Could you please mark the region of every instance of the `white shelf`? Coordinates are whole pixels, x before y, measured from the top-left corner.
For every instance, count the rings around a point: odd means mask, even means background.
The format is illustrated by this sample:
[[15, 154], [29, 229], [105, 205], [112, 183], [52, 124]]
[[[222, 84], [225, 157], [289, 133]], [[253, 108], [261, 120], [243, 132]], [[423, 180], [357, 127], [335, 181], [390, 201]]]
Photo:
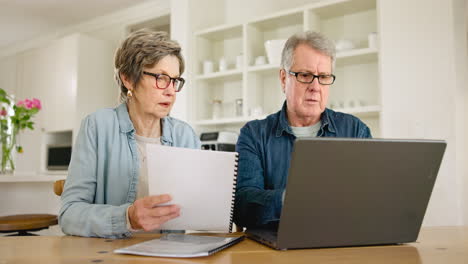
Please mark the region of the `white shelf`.
[[308, 8], [315, 13], [322, 19], [326, 19], [343, 16], [368, 10], [376, 8], [376, 0], [330, 0], [328, 1], [322, 1], [309, 5]]
[[211, 80], [220, 78], [231, 77], [236, 77], [241, 78], [242, 72], [242, 70], [240, 69], [231, 69], [233, 70], [228, 70], [220, 72], [215, 72], [207, 74], [199, 75], [195, 76], [195, 79], [198, 80]]
[[6, 174], [4, 175], [0, 175], [0, 183], [11, 183], [32, 182], [54, 182], [58, 180], [66, 179], [66, 175], [38, 175], [34, 174], [30, 175], [20, 175], [10, 174]]
[[286, 25], [303, 25], [303, 10], [300, 8], [295, 9], [284, 11], [273, 14], [254, 20], [248, 22], [248, 24], [259, 28], [263, 30], [270, 30], [282, 27]]
[[332, 109], [335, 110], [333, 111], [346, 113], [354, 115], [361, 117], [367, 117], [378, 116], [382, 108], [378, 105], [371, 105], [369, 106], [365, 106], [349, 108], [342, 108]]
[[264, 115], [260, 116], [255, 116], [243, 117], [229, 118], [215, 119], [211, 119], [195, 121], [194, 124], [197, 125], [221, 125], [234, 124], [245, 123], [252, 120], [259, 119], [263, 119], [267, 116]]
[[[338, 52], [336, 53], [337, 65], [346, 65], [367, 63], [377, 61], [378, 57], [378, 49], [374, 48], [363, 48], [361, 49], [355, 49], [344, 51]], [[268, 72], [281, 69], [279, 65], [265, 64], [263, 65], [256, 65], [248, 67], [248, 72]]]
[[354, 49], [345, 51], [337, 52], [336, 57], [337, 61], [336, 62], [338, 66], [350, 65], [355, 64], [363, 64], [367, 63], [376, 62], [378, 59], [378, 49], [374, 48], [364, 48], [360, 49]]
[[280, 66], [279, 65], [267, 64], [263, 64], [265, 65], [261, 65], [249, 66], [248, 68], [248, 72], [258, 72], [256, 73], [265, 72], [269, 72], [277, 70], [279, 71], [280, 70]]
[[240, 24], [236, 24], [234, 25], [222, 25], [214, 27], [199, 31], [194, 34], [196, 35], [194, 36], [207, 38], [213, 40], [221, 40], [233, 38], [238, 37], [242, 35], [242, 25]]
[[[241, 117], [231, 118], [211, 119], [195, 121], [194, 124], [202, 126], [215, 125], [219, 125], [236, 124], [245, 123], [252, 120], [258, 119], [262, 119], [266, 118], [266, 115], [260, 115], [262, 116], [257, 116]], [[355, 115], [361, 117], [369, 117], [378, 116], [382, 108], [378, 105], [371, 105], [369, 106], [365, 106], [349, 108], [337, 108], [332, 110], [337, 112], [341, 112]]]

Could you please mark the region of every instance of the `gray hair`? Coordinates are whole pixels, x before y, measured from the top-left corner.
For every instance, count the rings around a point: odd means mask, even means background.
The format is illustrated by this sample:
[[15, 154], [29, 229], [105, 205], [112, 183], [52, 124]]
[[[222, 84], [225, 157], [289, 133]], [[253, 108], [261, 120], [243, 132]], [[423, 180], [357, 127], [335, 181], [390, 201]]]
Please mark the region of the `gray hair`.
[[332, 62], [332, 73], [335, 67], [336, 56], [335, 43], [329, 39], [322, 34], [317, 32], [309, 31], [293, 34], [286, 42], [282, 52], [281, 63], [281, 67], [289, 71], [293, 63], [294, 52], [297, 46], [301, 44], [305, 44], [316, 50], [321, 53], [330, 57]]
[[175, 41], [170, 39], [167, 32], [157, 31], [153, 31], [146, 29], [142, 29], [132, 33], [124, 40], [116, 51], [114, 60], [115, 74], [116, 81], [120, 88], [120, 100], [123, 102], [127, 100], [127, 94], [128, 90], [125, 86], [120, 78], [120, 73], [127, 77], [132, 84], [135, 85], [140, 81], [144, 67], [152, 67], [165, 57], [169, 55], [175, 56], [179, 62], [179, 72], [181, 76], [184, 71], [185, 65], [181, 52], [181, 46]]

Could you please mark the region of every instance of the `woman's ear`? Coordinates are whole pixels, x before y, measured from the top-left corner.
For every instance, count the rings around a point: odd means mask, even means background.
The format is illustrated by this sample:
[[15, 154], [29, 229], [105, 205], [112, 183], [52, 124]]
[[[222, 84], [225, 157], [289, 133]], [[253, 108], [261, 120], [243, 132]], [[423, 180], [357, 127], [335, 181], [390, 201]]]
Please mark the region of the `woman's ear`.
[[133, 83], [128, 79], [130, 78], [126, 78], [128, 77], [121, 73], [120, 74], [119, 73], [120, 77], [120, 78], [124, 86], [129, 90], [134, 90], [134, 88]]

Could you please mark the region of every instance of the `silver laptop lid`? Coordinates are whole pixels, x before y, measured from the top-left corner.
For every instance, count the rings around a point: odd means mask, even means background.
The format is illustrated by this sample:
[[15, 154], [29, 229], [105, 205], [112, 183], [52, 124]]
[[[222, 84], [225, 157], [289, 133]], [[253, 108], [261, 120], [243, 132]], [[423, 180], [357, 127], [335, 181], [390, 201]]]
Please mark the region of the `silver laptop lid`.
[[425, 140], [342, 139], [332, 138], [315, 138], [311, 139], [297, 139], [293, 149], [285, 198], [278, 233], [277, 248], [302, 248], [386, 244], [411, 242], [416, 240], [439, 169], [446, 145], [445, 141]]

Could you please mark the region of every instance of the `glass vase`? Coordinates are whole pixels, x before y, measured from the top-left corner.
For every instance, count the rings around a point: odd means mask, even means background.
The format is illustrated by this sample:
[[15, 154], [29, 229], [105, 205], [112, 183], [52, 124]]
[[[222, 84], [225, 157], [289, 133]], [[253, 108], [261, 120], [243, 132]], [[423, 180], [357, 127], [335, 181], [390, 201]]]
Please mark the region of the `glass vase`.
[[15, 169], [15, 158], [14, 160], [16, 149], [15, 150], [16, 140], [16, 135], [14, 134], [4, 134], [1, 138], [2, 153], [0, 165], [0, 173], [3, 174], [13, 174], [13, 173]]

